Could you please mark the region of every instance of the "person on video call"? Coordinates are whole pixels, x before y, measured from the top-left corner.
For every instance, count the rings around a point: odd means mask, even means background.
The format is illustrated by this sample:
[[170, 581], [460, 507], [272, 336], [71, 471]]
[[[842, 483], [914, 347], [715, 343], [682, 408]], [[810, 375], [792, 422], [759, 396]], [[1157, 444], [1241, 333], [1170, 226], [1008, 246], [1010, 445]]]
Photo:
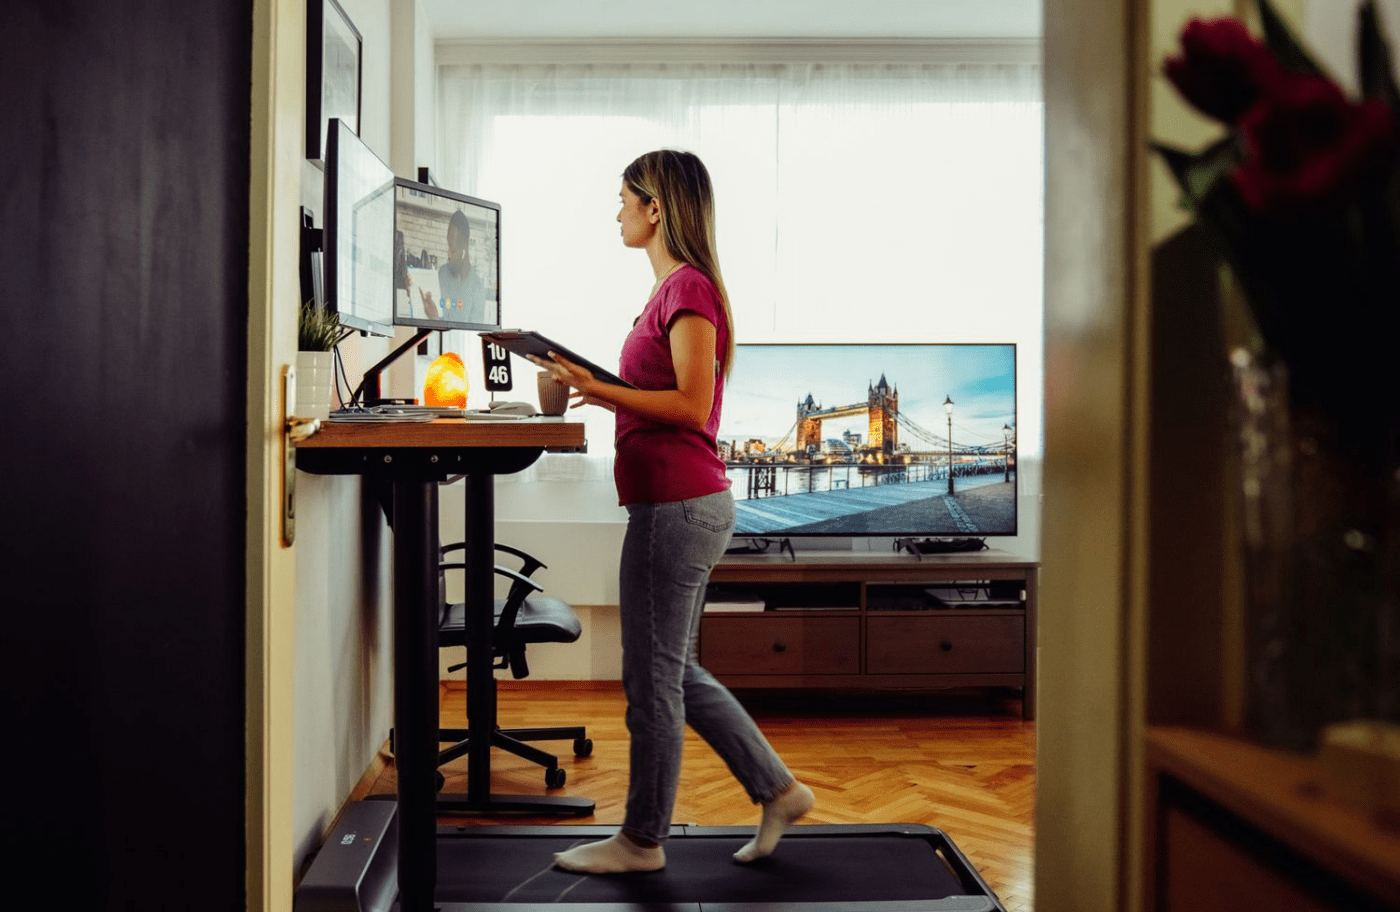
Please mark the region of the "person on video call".
[[425, 289], [419, 289], [426, 316], [430, 319], [442, 318], [469, 323], [487, 323], [485, 286], [478, 272], [472, 266], [469, 256], [470, 227], [465, 214], [459, 210], [452, 213], [447, 230], [448, 259], [438, 270], [439, 301], [434, 301], [432, 293]]
[[599, 404], [616, 412], [615, 483], [629, 518], [622, 547], [619, 595], [627, 724], [630, 736], [629, 783], [624, 822], [618, 835], [555, 854], [558, 867], [592, 873], [645, 872], [663, 868], [687, 723], [717, 752], [763, 813], [755, 837], [733, 855], [744, 864], [770, 854], [788, 828], [814, 806], [814, 794], [793, 776], [746, 711], [728, 690], [697, 664], [697, 639], [707, 580], [730, 540], [735, 522], [734, 502], [717, 445], [725, 378], [734, 352], [731, 310], [715, 254], [713, 200], [709, 175], [701, 160], [691, 153], [663, 150], [639, 156], [622, 174], [620, 222], [623, 245], [646, 250], [657, 283], [622, 347], [619, 372], [636, 390], [598, 381], [590, 371], [557, 355], [531, 359], [573, 388], [574, 405]]

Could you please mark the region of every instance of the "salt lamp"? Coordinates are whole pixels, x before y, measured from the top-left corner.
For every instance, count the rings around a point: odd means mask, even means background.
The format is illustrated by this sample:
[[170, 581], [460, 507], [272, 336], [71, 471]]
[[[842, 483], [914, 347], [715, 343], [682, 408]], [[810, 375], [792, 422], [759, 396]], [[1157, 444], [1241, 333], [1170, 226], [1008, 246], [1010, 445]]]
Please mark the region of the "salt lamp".
[[447, 351], [435, 359], [429, 366], [426, 372], [423, 392], [425, 405], [432, 406], [465, 408], [468, 388], [464, 362], [458, 354]]

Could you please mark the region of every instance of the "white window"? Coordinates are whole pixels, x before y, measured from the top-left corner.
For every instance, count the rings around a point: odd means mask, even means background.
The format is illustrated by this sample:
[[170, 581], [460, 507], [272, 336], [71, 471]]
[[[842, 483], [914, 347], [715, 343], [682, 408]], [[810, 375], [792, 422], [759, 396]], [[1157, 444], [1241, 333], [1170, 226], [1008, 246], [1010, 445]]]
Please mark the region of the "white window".
[[[593, 62], [444, 64], [439, 71], [438, 160], [442, 185], [502, 203], [502, 312], [505, 325], [541, 330], [603, 364], [612, 364], [654, 280], [643, 252], [622, 248], [615, 219], [621, 171], [635, 156], [658, 147], [692, 150], [706, 162], [715, 185], [719, 258], [734, 309], [738, 341], [921, 341], [1014, 342], [1018, 344], [1018, 435], [1023, 455], [1035, 457], [1041, 450], [1043, 142], [1040, 72], [1035, 60], [884, 63]], [[586, 408], [594, 454], [610, 452], [611, 414]], [[519, 398], [533, 398], [533, 373], [516, 375]], [[458, 48], [451, 56], [472, 60], [472, 52]]]

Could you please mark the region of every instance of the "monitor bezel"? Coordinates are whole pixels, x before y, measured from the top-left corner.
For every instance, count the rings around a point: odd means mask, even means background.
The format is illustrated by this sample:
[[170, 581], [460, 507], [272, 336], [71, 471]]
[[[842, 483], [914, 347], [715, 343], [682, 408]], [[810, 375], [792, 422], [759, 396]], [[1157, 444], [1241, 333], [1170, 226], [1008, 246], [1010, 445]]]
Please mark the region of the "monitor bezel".
[[[840, 541], [844, 540], [985, 539], [1003, 539], [1019, 537], [1021, 520], [1020, 501], [1022, 490], [1019, 467], [1018, 450], [1013, 437], [1012, 462], [1011, 527], [988, 531], [965, 532], [953, 529], [915, 528], [900, 531], [845, 529], [833, 531], [807, 531], [779, 529], [760, 531], [734, 531], [735, 540], [775, 540], [792, 539]], [[1011, 349], [1012, 426], [1019, 421], [1020, 404], [1018, 343], [1008, 341], [941, 341], [861, 343], [851, 342], [801, 342], [766, 341], [736, 344], [738, 349], [787, 348], [873, 348], [918, 347], [938, 348], [977, 347]], [[728, 439], [722, 422], [717, 435], [719, 442]], [[730, 386], [726, 380], [726, 412], [730, 399]]]
[[[344, 235], [338, 197], [339, 185], [345, 171], [345, 157], [347, 153], [357, 155], [362, 161], [371, 159], [380, 165], [385, 176], [383, 186], [392, 187], [394, 177], [392, 171], [347, 124], [337, 117], [329, 120], [325, 156], [323, 206], [322, 284], [327, 308], [335, 311], [342, 327], [375, 336], [393, 337], [392, 307], [389, 311], [390, 320], [382, 322], [341, 306], [339, 273], [342, 251], [340, 247]], [[382, 241], [386, 248], [391, 248], [393, 235], [391, 226]]]
[[394, 233], [391, 237], [391, 244], [395, 244], [399, 223], [400, 206], [399, 199], [400, 190], [405, 189], [492, 211], [495, 216], [495, 240], [494, 249], [496, 284], [495, 322], [471, 322], [402, 315], [398, 312], [398, 287], [394, 287], [394, 299], [391, 305], [394, 325], [444, 331], [464, 330], [469, 331], [489, 331], [501, 329], [502, 297], [503, 282], [501, 269], [502, 233], [502, 206], [498, 203], [444, 188], [432, 183], [396, 177], [394, 183]]

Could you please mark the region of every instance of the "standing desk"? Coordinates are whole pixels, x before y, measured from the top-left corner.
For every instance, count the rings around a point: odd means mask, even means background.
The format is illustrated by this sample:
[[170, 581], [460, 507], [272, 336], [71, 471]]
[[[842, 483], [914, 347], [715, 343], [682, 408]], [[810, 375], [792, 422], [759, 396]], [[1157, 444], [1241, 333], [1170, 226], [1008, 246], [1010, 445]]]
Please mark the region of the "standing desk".
[[[399, 907], [404, 912], [432, 911], [437, 880], [437, 809], [442, 807], [467, 813], [522, 812], [570, 816], [591, 814], [595, 803], [585, 798], [495, 795], [490, 793], [490, 736], [496, 725], [491, 664], [494, 590], [494, 475], [518, 472], [533, 464], [546, 449], [580, 449], [585, 441], [583, 423], [562, 418], [542, 417], [507, 421], [438, 420], [433, 422], [328, 424], [297, 446], [297, 468], [313, 474], [362, 476], [391, 484], [392, 494], [388, 507], [393, 530], [394, 698]], [[436, 795], [439, 715], [438, 690], [439, 540], [438, 484], [456, 475], [466, 475], [466, 603], [468, 607], [468, 787], [466, 797], [453, 800]]]

